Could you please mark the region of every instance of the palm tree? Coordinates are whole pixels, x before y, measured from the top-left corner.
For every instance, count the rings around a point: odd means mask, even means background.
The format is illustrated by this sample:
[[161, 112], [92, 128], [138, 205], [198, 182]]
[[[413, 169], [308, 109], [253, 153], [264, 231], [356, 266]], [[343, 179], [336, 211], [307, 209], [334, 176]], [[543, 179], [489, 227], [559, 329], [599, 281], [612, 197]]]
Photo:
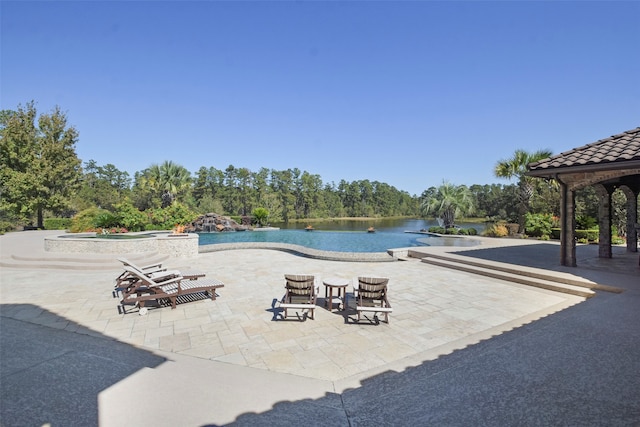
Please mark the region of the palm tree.
[[551, 156], [552, 152], [549, 150], [539, 150], [532, 153], [518, 149], [511, 158], [501, 160], [495, 165], [494, 174], [496, 177], [509, 179], [518, 178], [520, 204], [520, 214], [519, 223], [522, 229], [524, 222], [525, 215], [529, 210], [530, 201], [535, 188], [534, 182], [534, 178], [525, 175], [528, 163], [536, 162]]
[[427, 215], [431, 214], [443, 220], [443, 224], [445, 228], [450, 228], [454, 226], [456, 217], [461, 217], [473, 213], [474, 209], [472, 192], [464, 185], [457, 186], [445, 181], [442, 185], [436, 189], [434, 193], [423, 201], [421, 207], [424, 214]]
[[165, 161], [160, 165], [154, 164], [145, 170], [141, 178], [141, 185], [152, 190], [152, 191], [160, 196], [161, 200], [161, 207], [164, 208], [171, 205], [178, 195], [189, 189], [191, 184], [191, 174], [186, 168], [171, 161]]

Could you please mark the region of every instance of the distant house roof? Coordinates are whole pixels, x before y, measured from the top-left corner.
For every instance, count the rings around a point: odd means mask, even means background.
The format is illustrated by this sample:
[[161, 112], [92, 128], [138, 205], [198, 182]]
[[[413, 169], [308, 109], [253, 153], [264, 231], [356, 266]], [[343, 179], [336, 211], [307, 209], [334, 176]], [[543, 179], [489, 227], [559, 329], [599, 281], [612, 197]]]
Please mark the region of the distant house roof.
[[640, 127], [612, 136], [584, 146], [529, 164], [527, 175], [539, 177], [552, 177], [556, 174], [593, 171], [599, 171], [640, 168]]

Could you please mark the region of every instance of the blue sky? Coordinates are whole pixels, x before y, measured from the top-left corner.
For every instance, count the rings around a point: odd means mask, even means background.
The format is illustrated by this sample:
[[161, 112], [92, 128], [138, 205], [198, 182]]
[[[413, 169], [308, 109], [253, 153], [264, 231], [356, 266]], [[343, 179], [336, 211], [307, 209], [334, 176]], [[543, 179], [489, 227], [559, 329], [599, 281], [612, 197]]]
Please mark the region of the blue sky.
[[408, 1], [180, 1], [95, 2], [87, 1], [1, 2], [1, 44], [0, 109], [13, 109], [34, 99], [39, 114], [60, 106], [81, 135], [75, 150], [83, 161], [94, 160], [100, 165], [110, 163], [131, 174], [170, 159], [194, 173], [202, 166], [224, 170], [230, 165], [256, 172], [262, 167], [279, 170], [295, 168], [320, 176], [325, 183], [366, 179], [383, 182], [415, 195], [446, 180], [457, 185], [509, 183], [492, 175], [496, 162], [509, 157], [517, 148], [532, 151], [548, 148], [555, 154], [640, 126], [640, 2]]

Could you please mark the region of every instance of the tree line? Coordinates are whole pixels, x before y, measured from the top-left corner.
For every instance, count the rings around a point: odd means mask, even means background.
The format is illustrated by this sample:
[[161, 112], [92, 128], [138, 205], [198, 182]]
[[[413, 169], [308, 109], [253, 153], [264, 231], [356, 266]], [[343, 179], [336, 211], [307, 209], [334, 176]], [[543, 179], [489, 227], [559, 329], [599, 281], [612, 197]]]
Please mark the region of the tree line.
[[[172, 160], [153, 165], [132, 175], [111, 164], [100, 165], [94, 159], [83, 162], [77, 157], [75, 146], [79, 141], [79, 132], [67, 123], [67, 117], [58, 107], [38, 117], [34, 102], [0, 113], [0, 228], [7, 229], [32, 224], [42, 228], [44, 216], [70, 217], [93, 207], [112, 212], [125, 201], [141, 212], [168, 208], [178, 204], [196, 214], [212, 212], [230, 216], [249, 217], [259, 208], [261, 218], [267, 211], [269, 223], [318, 218], [371, 217], [419, 217], [428, 216], [442, 218], [448, 226], [467, 216], [523, 223], [525, 213], [542, 213], [559, 216], [560, 197], [558, 187], [552, 182], [525, 176], [526, 164], [551, 154], [545, 150], [531, 154], [517, 149], [513, 157], [496, 162], [494, 176], [515, 180], [511, 184], [456, 185], [446, 181], [426, 189], [419, 195], [412, 195], [383, 182], [364, 180], [324, 183], [320, 175], [294, 168], [277, 170], [264, 167], [257, 171], [231, 165], [221, 169], [211, 166], [203, 166], [194, 174]], [[597, 216], [597, 204], [593, 204], [595, 193], [587, 189], [577, 197], [578, 214]]]

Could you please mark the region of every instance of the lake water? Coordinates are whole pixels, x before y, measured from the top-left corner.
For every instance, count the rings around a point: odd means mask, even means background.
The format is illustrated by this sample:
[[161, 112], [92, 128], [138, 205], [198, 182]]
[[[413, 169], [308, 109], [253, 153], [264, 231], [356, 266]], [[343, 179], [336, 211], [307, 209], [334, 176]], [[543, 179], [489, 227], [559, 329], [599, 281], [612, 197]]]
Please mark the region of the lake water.
[[[320, 250], [340, 252], [385, 252], [389, 249], [398, 248], [424, 246], [473, 246], [478, 243], [471, 237], [439, 237], [416, 233], [409, 233], [405, 231], [416, 232], [438, 224], [433, 221], [429, 221], [417, 219], [386, 219], [369, 221], [351, 220], [331, 221], [312, 223], [314, 231], [305, 231], [306, 223], [284, 225], [280, 224], [273, 224], [274, 227], [280, 227], [280, 230], [209, 233], [199, 233], [199, 244], [204, 245], [226, 243], [249, 242], [262, 242], [294, 244]], [[459, 226], [466, 228], [472, 227], [481, 232], [484, 228], [484, 224], [468, 224], [460, 223]], [[369, 226], [375, 227], [376, 233], [366, 232]]]

